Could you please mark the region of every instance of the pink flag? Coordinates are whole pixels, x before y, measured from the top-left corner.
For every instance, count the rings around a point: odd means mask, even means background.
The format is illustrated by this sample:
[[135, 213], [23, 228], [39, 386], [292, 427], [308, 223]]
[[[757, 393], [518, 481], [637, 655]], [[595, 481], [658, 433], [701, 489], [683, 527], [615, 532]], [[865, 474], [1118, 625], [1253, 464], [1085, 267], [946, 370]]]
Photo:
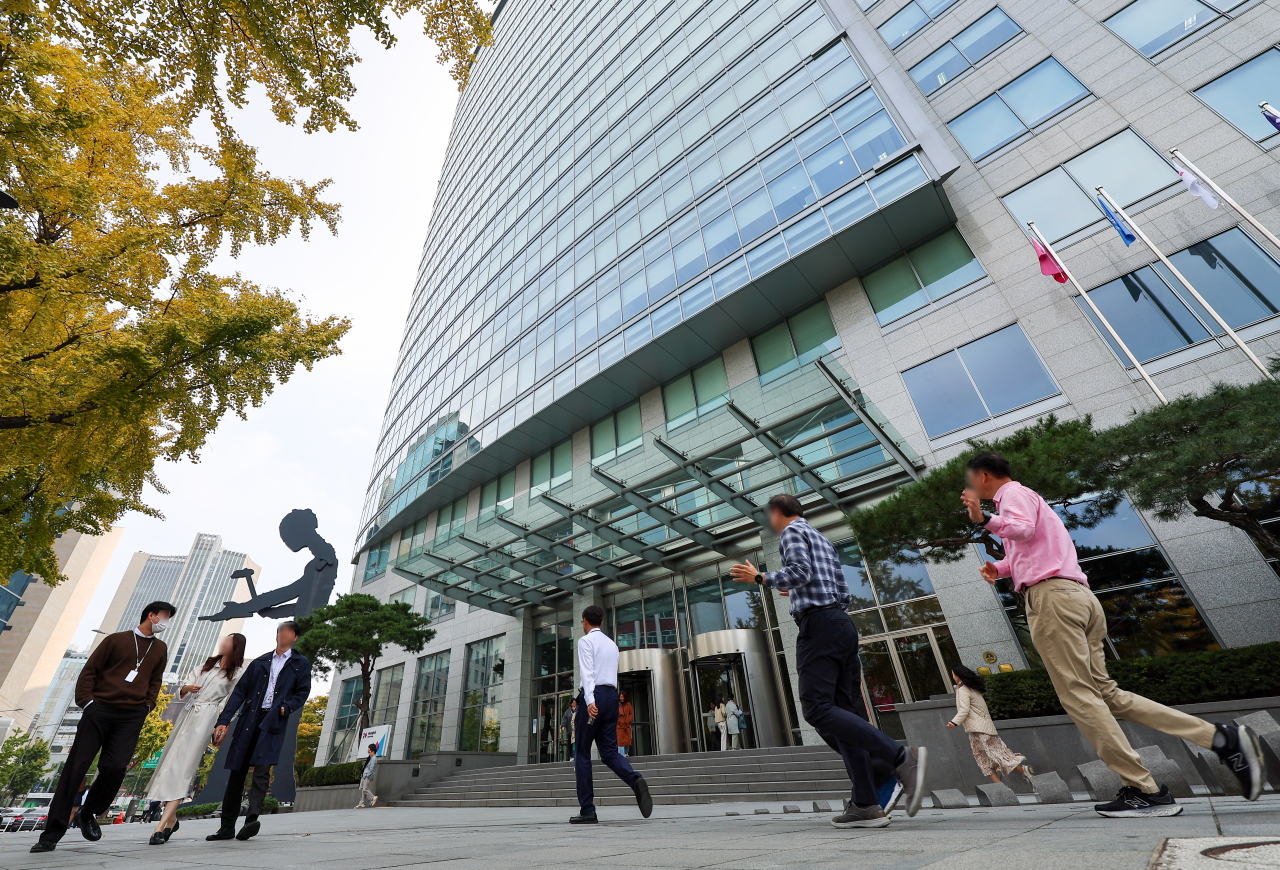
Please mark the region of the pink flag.
[[1069, 280], [1062, 265], [1034, 239], [1032, 239], [1034, 248], [1043, 274], [1054, 278], [1059, 283], [1065, 283]]

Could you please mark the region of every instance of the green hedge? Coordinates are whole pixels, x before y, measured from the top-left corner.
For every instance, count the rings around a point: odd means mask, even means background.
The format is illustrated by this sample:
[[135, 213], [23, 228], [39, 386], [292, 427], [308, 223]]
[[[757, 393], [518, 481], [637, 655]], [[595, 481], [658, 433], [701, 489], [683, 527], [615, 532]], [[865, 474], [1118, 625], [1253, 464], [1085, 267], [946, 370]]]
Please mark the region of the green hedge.
[[220, 812], [221, 804], [217, 803], [209, 803], [207, 804], [190, 804], [180, 807], [176, 813], [179, 818], [183, 818], [191, 816], [200, 816]]
[[299, 780], [299, 785], [304, 787], [358, 784], [360, 780], [360, 776], [364, 763], [363, 759], [350, 762], [310, 768], [303, 772]]
[[[1157, 657], [1107, 662], [1108, 671], [1120, 687], [1166, 705], [1175, 705], [1244, 699], [1280, 695], [1280, 641], [1252, 646], [1204, 652], [1171, 654]], [[985, 697], [993, 719], [1011, 719], [1040, 716], [1059, 715], [1064, 713], [1046, 671], [1041, 668], [992, 675], [986, 678], [987, 690]]]

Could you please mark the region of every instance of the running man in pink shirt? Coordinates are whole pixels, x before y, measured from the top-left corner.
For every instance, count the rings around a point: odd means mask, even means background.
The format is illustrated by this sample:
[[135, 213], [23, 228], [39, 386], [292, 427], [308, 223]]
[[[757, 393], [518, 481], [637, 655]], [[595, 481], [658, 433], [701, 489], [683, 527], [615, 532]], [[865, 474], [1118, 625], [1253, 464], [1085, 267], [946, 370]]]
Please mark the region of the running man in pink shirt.
[[[1039, 494], [1013, 480], [1009, 460], [994, 451], [982, 451], [968, 461], [962, 501], [972, 521], [987, 528], [1003, 542], [1006, 557], [998, 562], [986, 561], [979, 574], [993, 586], [998, 578], [1009, 577], [1025, 604], [1032, 641], [1043, 660], [1061, 704], [1107, 766], [1119, 775], [1123, 784], [1115, 801], [1094, 806], [1105, 817], [1174, 816], [1182, 810], [1164, 785], [1159, 788], [1118, 725], [1117, 716], [1212, 749], [1239, 778], [1245, 798], [1256, 801], [1262, 789], [1264, 776], [1260, 740], [1247, 726], [1214, 724], [1118, 688], [1107, 672], [1103, 648], [1107, 627], [1105, 614], [1078, 563], [1074, 544], [1062, 520]], [[982, 510], [982, 501], [994, 501], [998, 512], [995, 516]]]

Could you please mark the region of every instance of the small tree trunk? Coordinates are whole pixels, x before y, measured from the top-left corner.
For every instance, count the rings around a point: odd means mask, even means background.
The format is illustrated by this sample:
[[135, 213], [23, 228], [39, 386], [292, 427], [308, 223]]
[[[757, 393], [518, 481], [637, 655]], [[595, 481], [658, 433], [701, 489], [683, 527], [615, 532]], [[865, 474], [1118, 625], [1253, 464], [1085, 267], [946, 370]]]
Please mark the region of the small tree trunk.
[[1205, 498], [1188, 498], [1196, 515], [1226, 523], [1240, 529], [1250, 535], [1266, 558], [1280, 558], [1280, 538], [1272, 528], [1276, 527], [1265, 525], [1258, 521], [1252, 513], [1244, 513], [1213, 508]]
[[371, 682], [372, 672], [372, 662], [365, 660], [361, 665], [362, 684], [360, 710], [360, 726], [362, 730], [367, 729], [370, 723]]

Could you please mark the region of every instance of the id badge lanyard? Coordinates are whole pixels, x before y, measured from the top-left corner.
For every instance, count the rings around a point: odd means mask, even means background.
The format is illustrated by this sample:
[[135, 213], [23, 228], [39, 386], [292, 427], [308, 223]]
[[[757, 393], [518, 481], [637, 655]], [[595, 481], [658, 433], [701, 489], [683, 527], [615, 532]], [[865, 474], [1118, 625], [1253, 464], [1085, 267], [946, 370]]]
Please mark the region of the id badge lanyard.
[[140, 666], [154, 643], [154, 637], [150, 640], [147, 650], [139, 652], [139, 647], [136, 633], [132, 634], [135, 645], [135, 668], [128, 673], [125, 678], [126, 682], [131, 683], [135, 680], [139, 673]]

